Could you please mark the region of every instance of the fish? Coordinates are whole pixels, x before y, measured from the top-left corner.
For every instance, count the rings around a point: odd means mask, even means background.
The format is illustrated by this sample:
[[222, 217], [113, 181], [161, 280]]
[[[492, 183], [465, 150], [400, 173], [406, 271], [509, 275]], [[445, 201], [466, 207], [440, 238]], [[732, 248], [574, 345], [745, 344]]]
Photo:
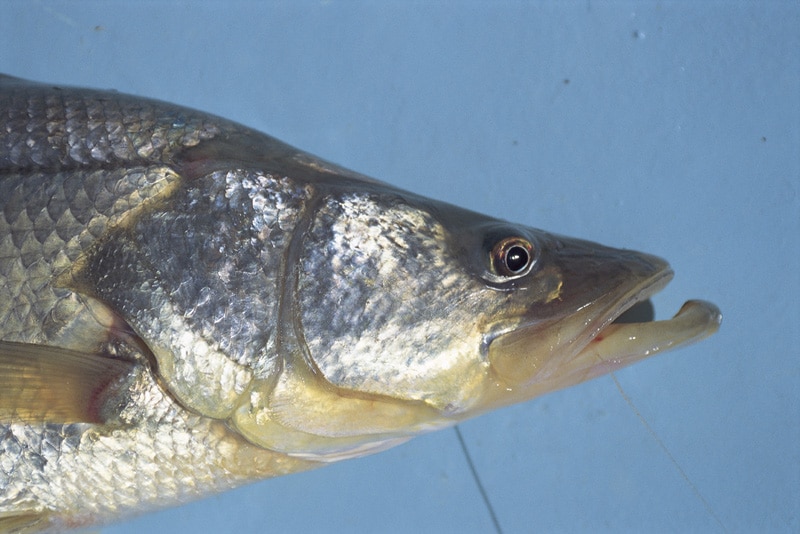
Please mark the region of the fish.
[[465, 419], [606, 374], [657, 353], [703, 339], [718, 330], [723, 316], [714, 304], [691, 299], [669, 320], [620, 321], [619, 317], [665, 287], [674, 274], [666, 261], [653, 255], [605, 246], [505, 221], [414, 194], [325, 161], [241, 124], [174, 104], [108, 91], [39, 83], [4, 75], [0, 77], [0, 531], [33, 532], [95, 525], [196, 499], [261, 479], [293, 473], [385, 450], [420, 434], [455, 425]]

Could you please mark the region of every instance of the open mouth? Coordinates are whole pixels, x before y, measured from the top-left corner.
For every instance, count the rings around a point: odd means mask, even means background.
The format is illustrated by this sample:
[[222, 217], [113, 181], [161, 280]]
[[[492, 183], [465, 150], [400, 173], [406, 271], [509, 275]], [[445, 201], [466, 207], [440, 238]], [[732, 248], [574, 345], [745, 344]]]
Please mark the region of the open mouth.
[[636, 316], [637, 305], [648, 302], [650, 297], [665, 287], [671, 279], [673, 273], [666, 262], [655, 257], [643, 254], [636, 257], [636, 261], [647, 267], [587, 305], [581, 305], [555, 322], [545, 326], [535, 322], [494, 338], [489, 348], [489, 357], [496, 380], [495, 391], [488, 394], [487, 404], [506, 404], [532, 398], [545, 393], [567, 387], [612, 372], [663, 351], [698, 341], [716, 332], [720, 325], [722, 316], [718, 308], [709, 302], [694, 300], [687, 301], [672, 319], [653, 321], [651, 313], [648, 317]]
[[603, 326], [596, 331], [590, 332], [583, 348], [569, 361], [559, 366], [560, 379], [565, 380], [571, 385], [600, 376], [627, 366], [660, 352], [699, 341], [715, 333], [721, 324], [722, 316], [718, 307], [710, 302], [699, 300], [688, 300], [671, 319], [656, 321], [649, 320], [632, 322], [633, 317], [622, 317], [638, 304], [644, 302], [666, 285], [668, 279], [642, 288], [632, 299], [611, 310]]

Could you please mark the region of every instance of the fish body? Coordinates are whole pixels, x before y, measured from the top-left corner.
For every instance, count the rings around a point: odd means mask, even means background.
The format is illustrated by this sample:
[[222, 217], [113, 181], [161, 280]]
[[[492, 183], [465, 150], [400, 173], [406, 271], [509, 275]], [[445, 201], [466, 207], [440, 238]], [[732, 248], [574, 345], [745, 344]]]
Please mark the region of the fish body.
[[705, 337], [717, 329], [722, 316], [712, 304], [691, 300], [672, 320], [625, 325], [613, 322], [620, 314], [667, 284], [672, 272], [658, 257], [603, 246], [505, 222], [422, 197], [333, 165], [239, 124], [182, 107], [107, 91], [58, 87], [2, 76], [0, 80], [0, 530], [62, 529], [112, 520], [125, 515], [183, 502], [258, 479], [291, 473], [374, 452], [483, 412], [591, 378], [673, 346]]

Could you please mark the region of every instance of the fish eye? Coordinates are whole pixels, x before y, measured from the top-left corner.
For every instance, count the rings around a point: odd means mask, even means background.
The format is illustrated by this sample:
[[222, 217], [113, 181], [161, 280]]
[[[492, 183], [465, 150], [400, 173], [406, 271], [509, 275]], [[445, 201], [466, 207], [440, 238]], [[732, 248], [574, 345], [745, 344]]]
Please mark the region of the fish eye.
[[497, 242], [492, 248], [490, 258], [492, 271], [496, 274], [503, 277], [518, 277], [527, 273], [530, 269], [533, 263], [534, 256], [533, 251], [533, 246], [530, 241], [520, 237], [507, 237]]

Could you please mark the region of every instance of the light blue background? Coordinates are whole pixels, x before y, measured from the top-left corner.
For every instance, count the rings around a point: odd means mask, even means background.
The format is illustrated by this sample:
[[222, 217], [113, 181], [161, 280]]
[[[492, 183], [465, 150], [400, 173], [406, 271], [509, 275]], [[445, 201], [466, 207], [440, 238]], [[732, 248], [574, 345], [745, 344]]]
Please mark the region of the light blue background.
[[[0, 4], [0, 71], [36, 80], [116, 89], [184, 104], [244, 122], [325, 158], [416, 192], [532, 226], [662, 255], [671, 261], [677, 277], [654, 301], [659, 318], [672, 315], [688, 297], [716, 301], [726, 316], [720, 334], [698, 345], [658, 357], [618, 373], [620, 383], [669, 452], [665, 452], [607, 377], [462, 424], [462, 431], [505, 532], [664, 531], [800, 531], [800, 307], [798, 303], [800, 280], [800, 10], [798, 2], [519, 3], [235, 2], [7, 2]], [[108, 534], [135, 532], [493, 532], [493, 528], [452, 429], [419, 438], [389, 452], [255, 485], [103, 529]]]

